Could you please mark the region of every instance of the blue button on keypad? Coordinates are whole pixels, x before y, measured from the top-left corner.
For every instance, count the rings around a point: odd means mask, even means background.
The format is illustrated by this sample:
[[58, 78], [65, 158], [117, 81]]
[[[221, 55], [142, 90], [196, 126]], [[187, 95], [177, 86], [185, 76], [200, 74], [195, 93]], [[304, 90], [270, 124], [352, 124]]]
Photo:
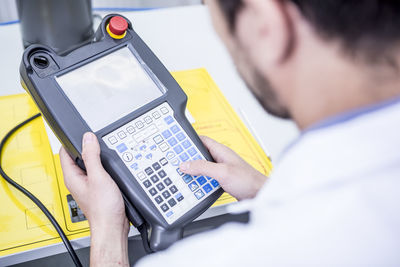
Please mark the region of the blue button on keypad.
[[185, 183], [188, 183], [193, 180], [193, 177], [189, 175], [187, 175], [187, 174], [183, 176], [183, 179]]
[[198, 184], [194, 181], [188, 185], [189, 188], [192, 192], [199, 188]]
[[208, 179], [206, 180], [211, 180], [212, 178], [208, 176], [204, 176]]
[[178, 145], [173, 148], [176, 153], [179, 154], [183, 151], [183, 148], [179, 145]]
[[169, 129], [175, 134], [180, 131], [179, 127], [176, 125], [173, 126]]
[[203, 190], [207, 193], [208, 193], [213, 190], [212, 189], [212, 188], [210, 184], [206, 184], [208, 185], [203, 186]]
[[173, 120], [172, 116], [168, 116], [164, 118], [165, 121], [168, 125], [174, 122], [174, 118]]
[[122, 153], [128, 149], [126, 145], [123, 143], [121, 144], [116, 147], [119, 153]]
[[197, 182], [201, 185], [205, 184], [207, 181], [204, 176], [201, 176], [197, 178]]
[[170, 146], [174, 146], [178, 143], [176, 139], [173, 137], [169, 139], [168, 138], [168, 142]]
[[200, 199], [205, 195], [203, 191], [201, 189], [199, 190], [194, 193], [197, 199]]
[[215, 188], [219, 186], [219, 184], [216, 180], [212, 180], [211, 183], [214, 187]]
[[162, 132], [163, 137], [166, 139], [167, 139], [172, 136], [171, 132], [168, 130], [166, 130]]
[[186, 152], [190, 153], [188, 154], [193, 157], [197, 152], [196, 149], [192, 147], [193, 148], [191, 148]]
[[185, 139], [185, 135], [181, 132], [177, 134], [176, 137], [178, 140], [179, 141], [181, 141]]
[[182, 194], [180, 193], [179, 193], [175, 195], [175, 197], [179, 202], [183, 200], [184, 198]]
[[190, 141], [186, 140], [183, 142], [182, 141], [182, 146], [186, 149], [190, 147], [191, 145]]
[[133, 163], [130, 167], [135, 170], [138, 170], [138, 163]]
[[179, 156], [182, 162], [184, 162], [188, 160], [189, 160], [189, 155], [188, 157], [187, 153], [183, 153]]
[[178, 174], [182, 176], [183, 175], [185, 174], [179, 169], [181, 168], [177, 168], [176, 170]]
[[197, 155], [191, 159], [195, 160], [201, 160], [202, 158], [200, 155]]

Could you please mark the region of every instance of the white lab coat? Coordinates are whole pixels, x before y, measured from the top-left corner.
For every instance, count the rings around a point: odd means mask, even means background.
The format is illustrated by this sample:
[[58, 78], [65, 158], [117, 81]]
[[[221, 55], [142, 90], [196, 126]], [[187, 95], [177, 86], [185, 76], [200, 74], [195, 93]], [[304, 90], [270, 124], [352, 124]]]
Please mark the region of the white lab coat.
[[400, 101], [397, 99], [338, 117], [304, 133], [284, 154], [275, 167], [275, 171], [256, 198], [250, 202], [251, 219], [249, 224], [245, 225], [231, 223], [216, 230], [194, 236], [179, 242], [166, 251], [146, 257], [137, 264], [141, 267], [150, 266], [202, 266], [291, 266], [296, 265], [313, 266], [400, 266]]

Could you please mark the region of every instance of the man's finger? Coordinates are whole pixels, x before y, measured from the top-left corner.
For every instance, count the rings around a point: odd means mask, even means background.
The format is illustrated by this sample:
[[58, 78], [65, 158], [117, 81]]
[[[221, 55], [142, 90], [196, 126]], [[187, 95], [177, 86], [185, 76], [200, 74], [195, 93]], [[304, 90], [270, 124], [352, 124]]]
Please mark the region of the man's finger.
[[67, 187], [70, 191], [75, 191], [77, 187], [78, 188], [81, 187], [83, 182], [84, 182], [83, 178], [86, 176], [83, 170], [79, 168], [66, 151], [63, 147], [60, 150], [59, 154], [64, 178], [64, 182]]
[[212, 156], [216, 162], [222, 162], [220, 163], [228, 162], [232, 162], [237, 160], [237, 154], [232, 150], [226, 146], [218, 142], [213, 139], [206, 136], [200, 136], [200, 138], [205, 146], [209, 151]]
[[88, 132], [83, 135], [82, 149], [82, 156], [88, 175], [88, 176], [92, 176], [95, 177], [99, 176], [104, 169], [101, 163], [100, 156], [100, 146], [98, 142], [97, 138], [93, 133], [89, 132]]
[[222, 184], [223, 184], [226, 179], [228, 173], [227, 166], [227, 165], [221, 163], [217, 163], [211, 162], [204, 160], [198, 160], [194, 161], [191, 161], [185, 162], [180, 165], [180, 170], [185, 173], [196, 176], [202, 175], [211, 177], [217, 180]]

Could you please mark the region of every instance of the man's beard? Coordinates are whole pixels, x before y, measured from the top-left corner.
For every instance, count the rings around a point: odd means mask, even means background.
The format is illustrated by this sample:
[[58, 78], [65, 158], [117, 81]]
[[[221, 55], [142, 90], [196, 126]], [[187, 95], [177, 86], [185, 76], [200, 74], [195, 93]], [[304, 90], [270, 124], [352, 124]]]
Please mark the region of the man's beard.
[[238, 72], [242, 78], [246, 85], [253, 95], [264, 109], [265, 111], [274, 116], [284, 119], [292, 119], [289, 110], [282, 105], [279, 100], [277, 96], [276, 92], [267, 78], [266, 78], [259, 72], [254, 67], [250, 67], [250, 64], [246, 64], [250, 69], [248, 74], [252, 76], [251, 78], [253, 85], [252, 85], [241, 72], [239, 67]]

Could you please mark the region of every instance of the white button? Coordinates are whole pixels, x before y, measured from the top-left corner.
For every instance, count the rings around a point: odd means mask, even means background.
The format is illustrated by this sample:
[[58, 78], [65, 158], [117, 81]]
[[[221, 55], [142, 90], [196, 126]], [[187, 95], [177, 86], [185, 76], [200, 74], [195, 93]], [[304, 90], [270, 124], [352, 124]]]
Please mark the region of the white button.
[[125, 152], [122, 156], [122, 157], [124, 161], [129, 162], [133, 160], [133, 155], [129, 152]]
[[173, 166], [178, 166], [180, 162], [180, 160], [176, 158], [172, 160], [171, 163]]
[[144, 118], [145, 122], [148, 124], [150, 124], [152, 121], [152, 119], [148, 116]]
[[174, 152], [171, 151], [167, 153], [166, 156], [168, 159], [171, 159], [175, 157], [175, 156]]
[[109, 143], [113, 145], [114, 144], [118, 142], [117, 138], [113, 136], [112, 136], [108, 138], [108, 141], [111, 142]]
[[142, 179], [146, 178], [146, 175], [142, 172], [139, 172], [138, 175], [137, 175], [140, 180], [144, 180]]
[[137, 121], [135, 124], [138, 128], [139, 129], [143, 128], [144, 124], [140, 121]]
[[143, 141], [145, 139], [149, 137], [158, 132], [158, 129], [154, 124], [134, 135], [134, 138], [137, 143], [139, 143]]
[[135, 130], [133, 126], [128, 126], [130, 127], [126, 127], [128, 128], [126, 129], [128, 133], [132, 134], [133, 132], [134, 134]]
[[169, 149], [169, 146], [165, 143], [163, 143], [159, 145], [160, 148], [162, 152], [164, 152]]
[[127, 137], [127, 136], [124, 131], [122, 131], [118, 133], [119, 138], [122, 139], [126, 137]]
[[153, 138], [153, 139], [156, 144], [160, 144], [163, 140], [164, 139], [160, 136], [162, 135], [158, 135]]
[[169, 112], [167, 108], [165, 107], [163, 107], [160, 109], [163, 114], [167, 114]]
[[151, 115], [156, 119], [160, 118], [161, 114], [160, 116], [159, 112], [156, 111]]

